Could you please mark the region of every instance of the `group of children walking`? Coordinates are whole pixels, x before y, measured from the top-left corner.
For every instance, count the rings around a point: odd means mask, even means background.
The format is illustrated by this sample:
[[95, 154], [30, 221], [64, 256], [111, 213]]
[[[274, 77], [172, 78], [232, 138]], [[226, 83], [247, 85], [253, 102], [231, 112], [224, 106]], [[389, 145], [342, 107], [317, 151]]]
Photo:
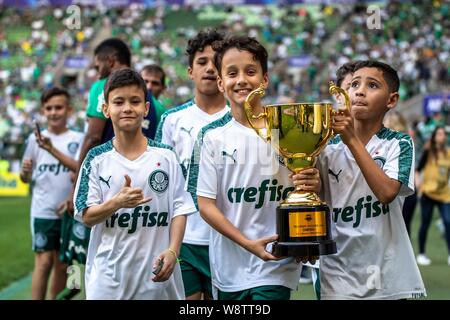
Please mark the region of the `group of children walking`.
[[[269, 81], [268, 52], [256, 39], [244, 36], [224, 35], [212, 30], [201, 32], [188, 42], [189, 76], [194, 85], [194, 99], [163, 113], [154, 141], [142, 133], [141, 124], [149, 111], [145, 83], [139, 74], [126, 67], [111, 73], [104, 85], [102, 112], [112, 123], [114, 138], [90, 150], [80, 168], [73, 197], [76, 220], [91, 228], [86, 265], [86, 298], [91, 299], [153, 299], [288, 300], [298, 285], [302, 265], [293, 257], [276, 257], [271, 252], [271, 244], [277, 240], [275, 214], [277, 205], [295, 186], [321, 194], [333, 212], [332, 233], [337, 245], [337, 254], [320, 257], [320, 280], [315, 287], [321, 299], [402, 299], [425, 296], [426, 292], [402, 217], [403, 200], [414, 191], [414, 147], [410, 136], [383, 127], [383, 118], [398, 102], [399, 79], [395, 70], [387, 64], [376, 61], [360, 61], [340, 69], [338, 84], [349, 92], [352, 107], [333, 118], [333, 130], [337, 134], [319, 156], [317, 166], [294, 175], [281, 163], [274, 150], [255, 133], [245, 116], [244, 103], [248, 94], [261, 85], [267, 88]], [[70, 186], [69, 170], [74, 170], [67, 158], [75, 159], [76, 149], [82, 136], [66, 129], [67, 106], [60, 110], [51, 102], [52, 110], [43, 102], [43, 111], [48, 121], [48, 129], [31, 137], [23, 161], [22, 176], [28, 182], [32, 171], [36, 183], [32, 209], [36, 270], [43, 264], [47, 275], [49, 263], [57, 246], [43, 243], [52, 233], [49, 220], [57, 220], [56, 206], [64, 200]], [[44, 189], [50, 179], [63, 173], [67, 176], [58, 191]], [[267, 188], [278, 192], [260, 196]], [[49, 202], [55, 193], [65, 195]], [[45, 148], [47, 137], [51, 139], [52, 146]], [[48, 234], [39, 231], [41, 226], [49, 229]], [[330, 175], [330, 169], [339, 175]], [[262, 103], [257, 101], [256, 110]]]

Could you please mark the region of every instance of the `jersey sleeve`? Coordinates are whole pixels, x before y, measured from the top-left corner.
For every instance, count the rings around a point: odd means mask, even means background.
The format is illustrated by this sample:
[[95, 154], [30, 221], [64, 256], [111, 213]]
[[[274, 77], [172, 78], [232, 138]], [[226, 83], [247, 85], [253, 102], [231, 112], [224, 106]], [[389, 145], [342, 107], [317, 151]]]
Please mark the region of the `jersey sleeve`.
[[168, 114], [163, 114], [159, 123], [155, 137], [155, 141], [174, 147], [175, 145], [172, 138], [173, 136], [171, 128], [170, 117], [168, 117]]
[[85, 210], [86, 209], [94, 205], [102, 204], [101, 189], [99, 183], [98, 166], [93, 158], [92, 149], [86, 157], [82, 164], [77, 181], [74, 194], [74, 209], [75, 213], [74, 216], [78, 221], [82, 222], [82, 216]]
[[171, 159], [172, 163], [173, 179], [173, 217], [180, 215], [187, 215], [196, 212], [196, 208], [192, 198], [189, 192], [184, 189], [185, 183], [185, 179], [180, 165], [175, 154], [176, 153], [172, 153]]
[[106, 120], [106, 118], [103, 113], [102, 110], [102, 106], [104, 102], [103, 87], [105, 81], [101, 80], [96, 82], [92, 85], [92, 86], [89, 93], [88, 103], [87, 107], [86, 114], [89, 117], [94, 117]]
[[387, 176], [400, 182], [401, 186], [399, 193], [400, 196], [408, 196], [414, 192], [414, 166], [415, 160], [414, 147], [412, 139], [408, 137], [409, 138], [402, 138], [395, 147], [391, 148], [390, 152], [387, 156], [386, 162], [383, 169]]
[[203, 142], [200, 146], [200, 150], [199, 152], [200, 156], [198, 166], [198, 178], [196, 188], [197, 190], [196, 195], [204, 197], [214, 199], [216, 199], [218, 189], [217, 184], [218, 178], [217, 165], [215, 159], [215, 154], [212, 142], [206, 136]]

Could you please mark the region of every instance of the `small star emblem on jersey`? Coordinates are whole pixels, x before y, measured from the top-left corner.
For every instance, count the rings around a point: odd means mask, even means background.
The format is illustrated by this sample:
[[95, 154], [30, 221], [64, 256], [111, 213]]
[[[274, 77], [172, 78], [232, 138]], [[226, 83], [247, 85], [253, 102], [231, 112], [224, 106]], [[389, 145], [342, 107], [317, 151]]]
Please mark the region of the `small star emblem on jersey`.
[[157, 167], [160, 167], [161, 165], [160, 161], [159, 163], [158, 161], [156, 164]]

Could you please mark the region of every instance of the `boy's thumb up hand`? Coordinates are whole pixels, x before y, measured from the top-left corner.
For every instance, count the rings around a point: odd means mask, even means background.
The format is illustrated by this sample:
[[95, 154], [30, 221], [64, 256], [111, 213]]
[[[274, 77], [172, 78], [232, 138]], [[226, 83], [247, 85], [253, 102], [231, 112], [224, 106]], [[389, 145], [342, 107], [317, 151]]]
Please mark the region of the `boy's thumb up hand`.
[[124, 175], [125, 180], [124, 187], [131, 187], [131, 179], [128, 175]]

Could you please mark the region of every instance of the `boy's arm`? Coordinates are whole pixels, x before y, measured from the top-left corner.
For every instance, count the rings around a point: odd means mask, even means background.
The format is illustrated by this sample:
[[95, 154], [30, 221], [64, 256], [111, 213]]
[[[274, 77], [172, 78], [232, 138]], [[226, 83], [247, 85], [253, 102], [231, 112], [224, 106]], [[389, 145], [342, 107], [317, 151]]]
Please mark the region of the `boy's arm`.
[[347, 146], [353, 155], [361, 171], [369, 186], [374, 194], [382, 204], [387, 204], [393, 201], [400, 191], [401, 183], [394, 179], [389, 177], [374, 161], [359, 138], [357, 137], [354, 129], [353, 120], [348, 110], [342, 110], [342, 114], [334, 117], [333, 130], [341, 135], [342, 140]]
[[22, 158], [22, 163], [21, 170], [19, 175], [22, 182], [27, 183], [31, 182], [32, 178], [33, 166], [33, 160], [31, 159], [35, 158], [35, 145], [33, 140], [32, 142], [32, 135], [30, 135], [27, 140], [25, 151]]
[[367, 151], [362, 143], [359, 139], [354, 139], [347, 144], [363, 174], [371, 190], [382, 204], [387, 204], [393, 201], [400, 191], [401, 183], [394, 179], [389, 177], [375, 162]]
[[20, 173], [20, 177], [21, 181], [25, 183], [29, 183], [31, 181], [32, 175], [32, 166], [33, 164], [32, 159], [23, 159]]
[[236, 243], [265, 261], [272, 260], [279, 260], [280, 258], [276, 257], [264, 249], [268, 243], [276, 241], [279, 236], [276, 235], [255, 240], [249, 240], [230, 222], [216, 206], [216, 200], [214, 199], [198, 196], [198, 205], [202, 218], [216, 230]]
[[159, 260], [163, 260], [164, 262], [163, 266], [160, 272], [155, 275], [152, 280], [156, 282], [160, 282], [168, 280], [172, 273], [176, 263], [177, 263], [181, 245], [184, 235], [186, 225], [187, 217], [186, 215], [178, 215], [172, 219], [170, 229], [170, 244], [168, 248], [162, 252], [158, 258]]
[[48, 152], [65, 166], [74, 172], [78, 169], [78, 162], [74, 159], [66, 155], [54, 147], [52, 143], [50, 138], [43, 136], [38, 136], [35, 130], [36, 141], [40, 148], [44, 149]]
[[98, 205], [94, 205], [89, 207], [83, 212], [82, 217], [83, 221], [87, 226], [91, 227], [106, 220], [109, 217], [116, 211], [122, 208], [134, 208], [137, 206], [147, 202], [151, 200], [151, 198], [144, 198], [143, 192], [141, 188], [131, 188], [131, 178], [127, 175], [125, 175], [125, 181], [124, 185], [120, 191], [114, 196], [110, 199]]

